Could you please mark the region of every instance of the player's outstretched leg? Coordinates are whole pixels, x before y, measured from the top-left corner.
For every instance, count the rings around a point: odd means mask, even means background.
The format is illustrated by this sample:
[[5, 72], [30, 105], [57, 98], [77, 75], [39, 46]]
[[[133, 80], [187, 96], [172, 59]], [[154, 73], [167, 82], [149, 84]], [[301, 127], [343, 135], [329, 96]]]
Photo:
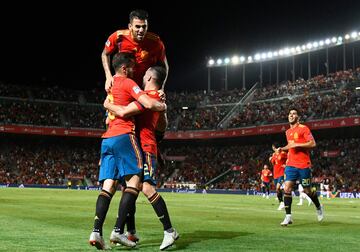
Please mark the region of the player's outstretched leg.
[[91, 246], [95, 246], [98, 250], [106, 250], [111, 248], [107, 246], [103, 238], [100, 234], [99, 232], [92, 232], [90, 235], [89, 242]]
[[94, 221], [94, 227], [92, 232], [90, 235], [89, 241], [90, 245], [94, 246], [98, 249], [106, 249], [106, 245], [102, 236], [103, 223], [104, 223], [113, 194], [103, 189], [100, 193], [97, 200], [96, 205], [96, 209]]
[[164, 231], [164, 237], [162, 243], [160, 247], [160, 250], [164, 250], [168, 248], [174, 244], [175, 242], [179, 237], [179, 233], [173, 227], [173, 232], [170, 232]]
[[320, 203], [317, 195], [316, 190], [308, 190], [310, 191], [306, 193], [310, 198], [314, 204], [316, 208], [317, 218], [319, 222], [323, 220], [324, 218], [324, 211], [323, 207]]
[[321, 206], [316, 210], [317, 214], [317, 218], [320, 223], [324, 218], [324, 209], [323, 205], [319, 205]]
[[286, 193], [285, 191], [284, 195], [284, 199], [285, 209], [286, 215], [284, 219], [280, 224], [282, 226], [286, 226], [293, 223], [292, 217], [291, 214], [292, 195], [291, 193]]

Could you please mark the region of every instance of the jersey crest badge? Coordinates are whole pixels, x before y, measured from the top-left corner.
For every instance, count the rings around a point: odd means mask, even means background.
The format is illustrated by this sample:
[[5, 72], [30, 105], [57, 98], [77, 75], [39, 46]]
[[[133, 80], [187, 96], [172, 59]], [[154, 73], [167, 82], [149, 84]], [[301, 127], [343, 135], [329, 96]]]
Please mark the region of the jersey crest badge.
[[148, 56], [149, 55], [148, 51], [143, 50], [143, 52], [142, 50], [140, 56], [142, 60], [145, 60]]
[[299, 137], [297, 132], [295, 132], [294, 134], [294, 138], [296, 141]]

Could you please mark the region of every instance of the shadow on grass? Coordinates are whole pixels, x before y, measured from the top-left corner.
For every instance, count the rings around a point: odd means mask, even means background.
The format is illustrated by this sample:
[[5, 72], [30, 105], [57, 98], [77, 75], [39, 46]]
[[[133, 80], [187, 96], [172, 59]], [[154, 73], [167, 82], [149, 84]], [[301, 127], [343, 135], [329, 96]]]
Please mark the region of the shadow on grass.
[[[246, 236], [254, 234], [255, 233], [243, 232], [220, 231], [212, 231], [198, 230], [191, 233], [180, 233], [180, 238], [175, 242], [175, 246], [167, 250], [174, 251], [178, 250], [185, 249], [191, 244], [201, 242], [207, 240], [219, 239], [220, 240], [232, 239], [237, 237]], [[160, 239], [147, 240], [139, 244], [139, 249], [147, 247], [159, 247], [162, 240], [162, 236]]]
[[356, 223], [346, 223], [331, 221], [325, 221], [319, 222], [315, 221], [311, 222], [305, 222], [301, 221], [301, 223], [299, 223], [300, 221], [293, 224], [288, 227], [284, 227], [287, 228], [299, 228], [301, 229], [305, 227], [311, 229], [317, 229], [319, 226], [333, 228], [339, 227], [343, 228], [345, 226], [356, 226], [357, 228], [358, 224]]

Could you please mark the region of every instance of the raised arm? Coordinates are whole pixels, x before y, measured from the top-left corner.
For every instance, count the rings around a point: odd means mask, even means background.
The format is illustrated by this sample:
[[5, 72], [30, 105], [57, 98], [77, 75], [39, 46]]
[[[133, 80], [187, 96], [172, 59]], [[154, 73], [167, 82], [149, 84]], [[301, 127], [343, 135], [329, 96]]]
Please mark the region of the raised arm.
[[104, 49], [101, 55], [102, 63], [106, 78], [105, 87], [106, 92], [109, 92], [112, 86], [113, 80], [113, 76], [111, 72], [110, 61], [110, 55], [108, 55], [105, 48]]
[[161, 90], [164, 90], [165, 85], [167, 80], [169, 71], [169, 67], [168, 62], [166, 57], [165, 55], [164, 62], [164, 66], [166, 70], [166, 76], [161, 88]]

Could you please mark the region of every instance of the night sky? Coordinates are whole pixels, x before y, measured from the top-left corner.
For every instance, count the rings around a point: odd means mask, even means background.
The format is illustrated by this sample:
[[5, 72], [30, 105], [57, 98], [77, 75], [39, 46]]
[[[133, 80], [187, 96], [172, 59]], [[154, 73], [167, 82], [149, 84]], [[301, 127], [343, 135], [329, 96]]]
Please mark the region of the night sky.
[[[149, 30], [158, 34], [164, 42], [170, 67], [170, 75], [166, 86], [167, 90], [184, 90], [207, 89], [207, 75], [206, 60], [208, 56], [219, 57], [226, 55], [253, 55], [262, 50], [276, 50], [288, 45], [292, 46], [327, 37], [342, 35], [353, 30], [360, 31], [360, 1], [253, 1], [218, 1], [218, 5], [208, 1], [199, 2], [194, 6], [195, 1], [170, 1], [148, 1], [143, 4], [138, 1], [130, 1], [131, 4], [124, 4], [121, 0], [118, 7], [115, 1], [98, 4], [84, 4], [80, 7], [58, 1], [36, 6], [32, 3], [5, 8], [1, 8], [1, 71], [0, 80], [8, 82], [35, 86], [56, 84], [71, 88], [103, 87], [104, 77], [100, 56], [107, 37], [116, 30], [126, 28], [128, 23], [128, 15], [131, 10], [138, 8], [146, 9], [149, 13]], [[235, 88], [239, 83], [234, 80], [228, 88]], [[234, 78], [238, 72], [235, 67], [230, 72]], [[218, 88], [214, 82], [214, 88]]]

